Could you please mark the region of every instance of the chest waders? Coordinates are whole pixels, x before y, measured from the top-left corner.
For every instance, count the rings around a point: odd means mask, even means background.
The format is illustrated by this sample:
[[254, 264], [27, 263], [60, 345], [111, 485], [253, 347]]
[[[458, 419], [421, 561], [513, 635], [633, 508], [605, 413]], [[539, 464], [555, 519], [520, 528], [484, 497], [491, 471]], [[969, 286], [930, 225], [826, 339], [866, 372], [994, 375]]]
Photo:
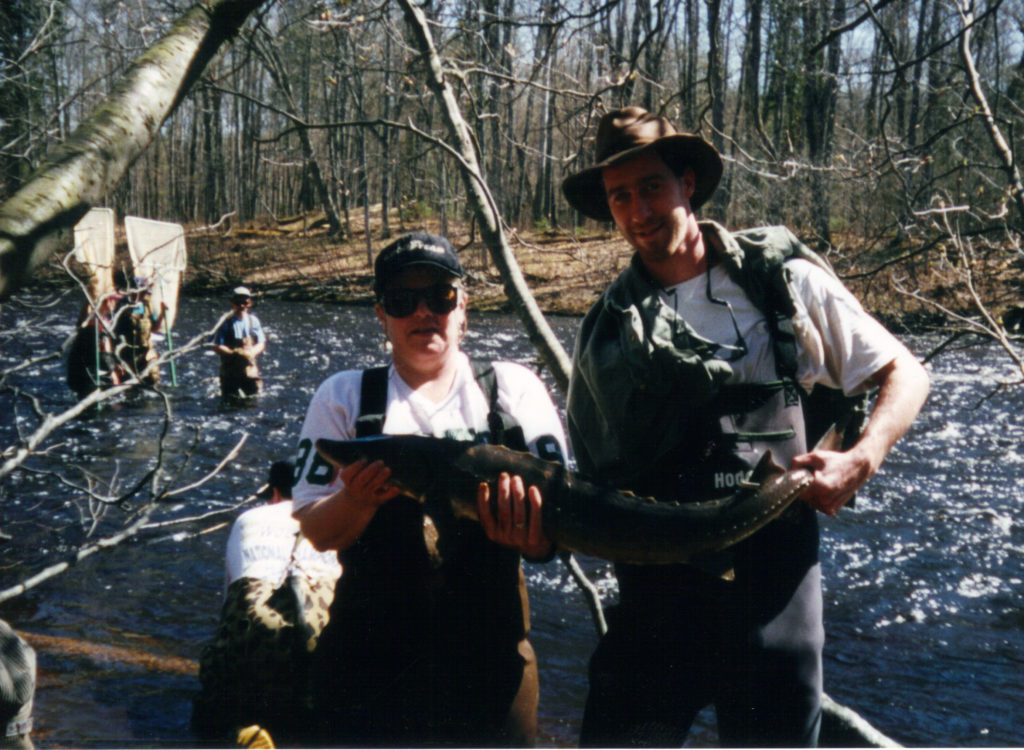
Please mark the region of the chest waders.
[[[465, 610], [457, 622], [447, 622], [446, 627], [473, 633], [475, 627], [486, 628], [495, 639], [516, 642], [526, 634], [529, 618], [525, 587], [521, 579], [519, 552], [496, 546], [487, 538], [479, 522], [454, 516], [450, 511], [425, 518], [419, 501], [400, 495], [380, 507], [359, 539], [339, 556], [344, 572], [342, 579], [346, 592], [363, 601], [379, 600], [382, 589], [388, 589], [385, 598], [391, 598], [396, 586], [408, 582], [411, 596], [424, 596], [430, 606], [442, 606], [450, 611]], [[487, 441], [518, 450], [528, 450], [520, 427], [513, 417], [498, 407], [498, 389], [492, 364], [471, 361], [474, 377], [489, 402]], [[387, 366], [364, 370], [360, 400], [360, 415], [356, 421], [356, 438], [382, 434], [387, 400], [388, 370]], [[434, 622], [451, 619], [440, 613]]]
[[[127, 333], [128, 344], [132, 367], [136, 375], [141, 377], [145, 371], [149, 361], [149, 355], [151, 350], [152, 320], [151, 310], [147, 304], [142, 304], [140, 308], [134, 305], [128, 308]], [[154, 370], [145, 379], [150, 382], [155, 382], [158, 378], [158, 371]]]
[[[425, 742], [470, 746], [495, 743], [507, 733], [510, 744], [521, 745], [535, 732], [537, 685], [536, 661], [526, 636], [529, 628], [528, 599], [518, 551], [498, 546], [488, 539], [479, 523], [447, 514], [427, 518], [417, 500], [401, 495], [380, 506], [359, 539], [338, 556], [343, 567], [329, 621], [318, 647], [318, 710], [324, 741], [387, 746], [421, 745]], [[498, 406], [498, 390], [492, 363], [472, 362], [474, 377], [489, 403], [488, 434], [479, 437], [519, 450], [527, 450], [521, 426]], [[364, 437], [382, 434], [387, 403], [388, 367], [364, 370], [355, 436]]]
[[759, 232], [752, 230], [747, 233], [734, 234], [743, 253], [722, 252], [721, 257], [730, 276], [744, 291], [753, 304], [764, 316], [771, 341], [777, 375], [800, 397], [807, 446], [814, 446], [834, 423], [843, 436], [842, 449], [846, 450], [859, 440], [867, 414], [868, 395], [845, 396], [842, 391], [818, 384], [809, 395], [797, 386], [797, 340], [792, 320], [797, 310], [789, 285], [789, 272], [785, 263], [793, 258], [811, 262], [835, 278], [835, 273], [827, 262], [797, 240], [783, 249], [745, 240], [748, 234], [756, 240]]
[[[235, 399], [240, 395], [250, 397], [257, 395], [262, 387], [262, 381], [256, 360], [241, 353], [233, 353], [219, 355], [220, 363], [219, 373], [222, 399]], [[230, 317], [223, 325], [230, 327], [229, 335], [225, 335], [224, 345], [233, 350], [254, 345], [258, 340], [251, 317], [248, 313], [241, 321]], [[242, 336], [237, 335], [237, 322], [243, 322]]]
[[[830, 271], [824, 261], [800, 244], [784, 252], [758, 244], [744, 245], [739, 234], [741, 253], [720, 250], [717, 255], [734, 282], [741, 288], [765, 320], [778, 379], [721, 385], [713, 398], [690, 411], [684, 418], [694, 425], [683, 442], [658, 462], [658, 467], [647, 473], [648, 483], [636, 489], [662, 499], [682, 502], [720, 498], [734, 492], [766, 450], [771, 450], [777, 463], [788, 467], [790, 460], [816, 442], [834, 422], [844, 433], [843, 449], [849, 448], [859, 437], [866, 414], [867, 395], [847, 397], [840, 391], [820, 385], [807, 395], [797, 383], [797, 342], [792, 320], [797, 310], [789, 288], [786, 261], [800, 257]], [[717, 351], [730, 348], [735, 354], [718, 359], [735, 360], [748, 352], [737, 327], [738, 346], [728, 347], [704, 340], [687, 329], [676, 332], [689, 348], [705, 361], [716, 356]], [[733, 315], [728, 303], [713, 297], [708, 269], [706, 295], [712, 303], [724, 306]]]
[[[488, 425], [489, 434], [486, 442], [524, 451], [528, 450], [521, 428], [513, 417], [499, 408], [497, 383], [492, 363], [470, 360], [474, 378], [489, 402]], [[363, 373], [360, 400], [360, 415], [356, 421], [356, 438], [382, 434], [386, 407], [388, 376], [388, 366], [367, 369]]]

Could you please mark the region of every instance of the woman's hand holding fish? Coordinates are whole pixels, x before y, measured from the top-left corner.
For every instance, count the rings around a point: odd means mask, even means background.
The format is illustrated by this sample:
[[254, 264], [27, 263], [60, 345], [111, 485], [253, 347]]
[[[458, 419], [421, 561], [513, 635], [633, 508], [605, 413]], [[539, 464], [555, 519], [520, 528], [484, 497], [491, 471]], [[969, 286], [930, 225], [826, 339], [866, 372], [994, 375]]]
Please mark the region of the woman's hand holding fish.
[[401, 493], [400, 489], [390, 483], [391, 471], [381, 460], [370, 462], [364, 458], [343, 467], [338, 475], [345, 484], [341, 489], [320, 499], [296, 512], [293, 516], [299, 521], [303, 533], [318, 551], [330, 549], [347, 549], [363, 532], [380, 506]]
[[371, 463], [364, 458], [343, 468], [339, 475], [344, 485], [343, 493], [346, 500], [371, 506], [375, 508], [402, 493], [398, 487], [389, 483], [391, 471], [382, 461], [378, 460]]
[[541, 518], [542, 496], [536, 485], [525, 488], [521, 477], [503, 472], [498, 479], [493, 501], [490, 484], [480, 483], [478, 491], [478, 514], [488, 538], [499, 544], [518, 549], [527, 558], [544, 558], [551, 552], [552, 544], [543, 533]]

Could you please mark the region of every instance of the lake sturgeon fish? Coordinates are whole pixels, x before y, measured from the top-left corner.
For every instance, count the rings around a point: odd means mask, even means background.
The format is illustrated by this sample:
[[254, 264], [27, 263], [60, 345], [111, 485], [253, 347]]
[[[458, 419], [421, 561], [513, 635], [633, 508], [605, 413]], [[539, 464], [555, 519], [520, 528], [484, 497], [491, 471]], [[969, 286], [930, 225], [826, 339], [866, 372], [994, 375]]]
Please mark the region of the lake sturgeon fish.
[[546, 536], [561, 548], [616, 562], [659, 564], [685, 562], [697, 554], [720, 550], [744, 539], [780, 515], [812, 481], [812, 473], [802, 469], [787, 472], [776, 464], [768, 450], [736, 493], [718, 500], [685, 504], [662, 502], [592, 483], [558, 464], [500, 446], [443, 438], [405, 435], [368, 437], [345, 441], [318, 439], [315, 446], [322, 457], [339, 468], [363, 459], [383, 461], [391, 470], [391, 481], [406, 494], [423, 502], [428, 516], [437, 502], [449, 503], [455, 515], [478, 520], [476, 499], [479, 482], [494, 484], [502, 472], [521, 475], [525, 486], [537, 485], [543, 497], [542, 525]]

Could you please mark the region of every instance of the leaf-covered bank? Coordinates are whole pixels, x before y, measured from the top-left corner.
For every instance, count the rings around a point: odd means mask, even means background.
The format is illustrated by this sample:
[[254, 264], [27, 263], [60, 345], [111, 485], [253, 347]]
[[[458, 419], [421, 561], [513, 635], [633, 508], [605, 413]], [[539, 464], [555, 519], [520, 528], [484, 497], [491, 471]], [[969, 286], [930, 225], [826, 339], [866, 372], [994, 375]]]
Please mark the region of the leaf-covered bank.
[[[287, 298], [370, 304], [372, 272], [362, 232], [348, 240], [331, 239], [314, 219], [307, 219], [304, 226], [257, 224], [226, 232], [190, 236], [190, 265], [185, 288], [187, 294], [210, 295], [244, 283], [257, 293]], [[839, 248], [827, 257], [867, 309], [894, 328], [955, 327], [956, 316], [979, 317], [971, 292], [971, 285], [995, 316], [1024, 302], [1024, 258], [1004, 252], [972, 257], [969, 270], [955, 251], [949, 249], [938, 266], [923, 259], [917, 262], [895, 243], [886, 248], [866, 247], [854, 237], [840, 239]], [[604, 229], [587, 228], [575, 234], [564, 231], [509, 232], [517, 258], [540, 308], [550, 314], [582, 315], [628, 262], [632, 251], [611, 227]], [[498, 273], [471, 227], [449, 228], [448, 235], [458, 247], [469, 274], [468, 286], [473, 310], [506, 310], [507, 299]], [[434, 221], [403, 225], [396, 233], [418, 229], [440, 232]], [[372, 244], [374, 254], [387, 242], [375, 237]]]
[[[264, 220], [226, 229], [186, 229], [189, 261], [181, 293], [202, 298], [227, 293], [236, 285], [248, 285], [258, 297], [331, 302], [341, 304], [371, 304], [372, 268], [362, 230], [347, 238], [329, 237], [323, 218], [315, 214], [276, 221]], [[1004, 251], [973, 255], [967, 260], [952, 247], [945, 249], [937, 265], [933, 254], [916, 258], [910, 249], [894, 242], [885, 247], [870, 246], [853, 236], [837, 238], [837, 248], [826, 257], [869, 311], [895, 330], [954, 329], [966, 325], [962, 319], [981, 320], [981, 314], [974, 295], [985, 302], [985, 307], [997, 320], [1008, 309], [1024, 305], [1024, 257]], [[547, 314], [582, 315], [629, 261], [631, 250], [613, 228], [585, 227], [574, 234], [566, 230], [508, 231], [519, 263], [540, 308]], [[459, 250], [467, 271], [471, 310], [508, 311], [508, 301], [498, 272], [471, 226], [449, 226], [447, 233]], [[434, 220], [401, 223], [397, 215], [392, 217], [393, 237], [412, 230], [442, 231]], [[54, 264], [39, 277], [38, 284], [68, 284], [65, 272]], [[386, 244], [375, 221], [371, 226], [373, 255]], [[129, 264], [124, 237], [117, 238], [117, 263]]]

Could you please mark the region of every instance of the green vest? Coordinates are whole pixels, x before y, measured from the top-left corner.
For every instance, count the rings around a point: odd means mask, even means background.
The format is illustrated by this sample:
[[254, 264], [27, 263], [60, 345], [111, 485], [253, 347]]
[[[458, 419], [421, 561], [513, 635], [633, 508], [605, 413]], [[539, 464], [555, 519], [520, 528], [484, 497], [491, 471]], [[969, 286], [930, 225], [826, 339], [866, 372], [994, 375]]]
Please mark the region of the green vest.
[[[727, 362], [715, 358], [690, 335], [692, 331], [659, 296], [659, 288], [636, 256], [587, 314], [578, 333], [568, 400], [567, 418], [572, 445], [581, 471], [622, 488], [645, 485], [653, 469], [681, 451], [702, 449], [709, 410], [716, 410], [715, 401], [732, 398], [737, 387], [724, 385], [732, 371]], [[865, 397], [846, 398], [834, 390], [817, 387], [811, 395], [796, 386], [797, 344], [792, 322], [796, 309], [788, 283], [787, 261], [793, 258], [807, 259], [832, 274], [831, 268], [784, 227], [764, 227], [729, 233], [714, 222], [701, 222], [707, 245], [766, 319], [779, 378], [802, 397], [806, 418], [808, 444], [812, 444], [836, 420], [837, 412], [852, 413], [862, 423], [865, 412]], [[847, 438], [855, 440], [860, 424], [847, 429]]]

